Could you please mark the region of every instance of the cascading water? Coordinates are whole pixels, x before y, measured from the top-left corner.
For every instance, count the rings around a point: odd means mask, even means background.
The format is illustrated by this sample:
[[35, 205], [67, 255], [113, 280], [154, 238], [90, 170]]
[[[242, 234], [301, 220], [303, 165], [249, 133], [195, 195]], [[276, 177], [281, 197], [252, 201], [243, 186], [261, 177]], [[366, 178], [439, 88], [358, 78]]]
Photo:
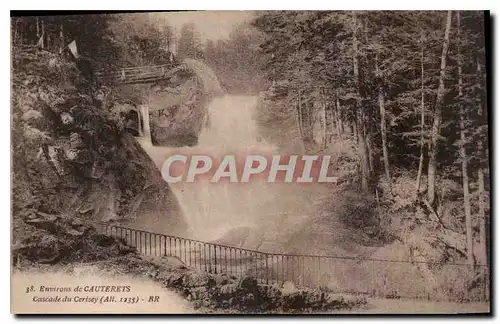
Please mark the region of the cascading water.
[[[284, 214], [296, 209], [290, 201], [298, 198], [282, 192], [286, 185], [250, 179], [248, 183], [221, 181], [213, 184], [207, 178], [197, 177], [193, 183], [185, 183], [171, 184], [189, 227], [189, 236], [200, 240], [211, 241], [222, 239], [225, 244], [257, 248], [262, 244], [267, 231], [273, 231], [272, 235], [276, 235], [275, 229], [279, 227]], [[225, 95], [214, 98], [208, 106], [208, 110], [210, 123], [202, 129], [198, 139], [198, 145], [191, 147], [175, 148], [151, 146], [147, 141], [141, 141], [142, 146], [159, 167], [167, 157], [174, 154], [208, 154], [217, 160], [228, 154], [243, 157], [250, 153], [273, 154], [277, 149], [260, 136], [255, 118], [258, 97], [254, 96], [241, 96]]]
[[[263, 244], [269, 249], [286, 249], [287, 241], [310, 217], [306, 216], [314, 212], [311, 205], [311, 191], [292, 184], [274, 183], [251, 179], [248, 183], [222, 181], [212, 183], [202, 177], [197, 177], [193, 183], [170, 184], [189, 226], [189, 237], [207, 241], [216, 241], [229, 245], [257, 249]], [[221, 95], [222, 90], [213, 71], [201, 62], [190, 60], [185, 62], [199, 77], [203, 84], [206, 92], [216, 95], [208, 105], [209, 122], [203, 127], [198, 137], [198, 145], [191, 147], [164, 147], [152, 146], [150, 141], [144, 138], [138, 139], [143, 147], [159, 168], [168, 156], [178, 154], [189, 156], [193, 154], [206, 154], [219, 161], [226, 155], [234, 155], [238, 157], [245, 157], [249, 154], [271, 155], [276, 153], [276, 147], [265, 141], [260, 134], [255, 117], [258, 100], [258, 96]]]
[[[276, 194], [268, 184], [260, 181], [245, 183], [232, 183], [226, 182], [210, 183], [208, 179], [197, 179], [194, 183], [181, 186], [173, 186], [174, 190], [186, 216], [193, 235], [202, 239], [211, 240], [216, 239], [235, 228], [253, 228], [262, 226], [267, 217], [262, 207], [275, 199]], [[244, 156], [248, 151], [273, 152], [275, 148], [260, 138], [254, 117], [257, 98], [250, 96], [233, 96], [227, 95], [213, 99], [208, 108], [210, 125], [204, 128], [199, 136], [198, 145], [192, 150], [206, 152], [217, 159], [229, 154]]]

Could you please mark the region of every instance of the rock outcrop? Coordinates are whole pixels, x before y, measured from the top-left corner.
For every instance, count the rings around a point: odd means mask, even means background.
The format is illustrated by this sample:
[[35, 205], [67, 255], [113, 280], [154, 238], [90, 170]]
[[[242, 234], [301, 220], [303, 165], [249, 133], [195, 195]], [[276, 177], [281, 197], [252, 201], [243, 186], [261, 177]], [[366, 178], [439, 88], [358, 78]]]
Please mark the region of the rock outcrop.
[[83, 77], [75, 64], [53, 53], [37, 50], [24, 51], [13, 49], [12, 90], [13, 206], [13, 231], [14, 243], [22, 244], [23, 240], [30, 237], [31, 226], [26, 226], [25, 220], [33, 211], [70, 219], [77, 219], [85, 224], [103, 221], [114, 221], [133, 223], [136, 218], [146, 215], [152, 220], [149, 227], [179, 234], [184, 232], [186, 225], [174, 195], [154, 164], [126, 128], [121, 116], [109, 109], [97, 95], [94, 86]]
[[183, 146], [193, 146], [197, 144], [198, 138], [202, 128], [208, 121], [208, 117], [207, 106], [210, 96], [204, 92], [201, 84], [197, 79], [194, 74], [185, 72], [175, 76], [172, 80], [160, 82], [152, 87], [145, 104], [149, 106], [152, 141], [154, 145], [174, 147]]
[[13, 264], [17, 267], [21, 267], [33, 264], [66, 264], [74, 261], [79, 262], [90, 262], [106, 260], [112, 257], [126, 255], [130, 253], [135, 253], [135, 249], [125, 245], [123, 241], [97, 232], [96, 228], [85, 224], [81, 221], [77, 219], [69, 219], [32, 210], [24, 219], [24, 230], [31, 234], [18, 241], [12, 247]]
[[172, 147], [193, 146], [197, 144], [198, 137], [203, 127], [209, 124], [208, 104], [213, 97], [224, 93], [214, 72], [202, 62], [190, 59], [186, 59], [183, 63], [188, 68], [178, 72], [170, 79], [159, 82], [151, 87], [148, 98], [144, 104], [148, 105], [150, 113], [150, 120], [153, 144]]
[[205, 313], [214, 312], [218, 314], [225, 311], [232, 313], [236, 312], [249, 313], [298, 313], [325, 312], [335, 310], [343, 310], [355, 308], [365, 305], [367, 300], [363, 297], [346, 296], [317, 289], [297, 288], [290, 290], [287, 283], [283, 285], [274, 284], [266, 285], [260, 284], [252, 277], [234, 277], [224, 273], [214, 274], [197, 271], [182, 264], [177, 264], [171, 260], [159, 260], [159, 258], [152, 258], [148, 260], [139, 260], [132, 254], [119, 256], [100, 264], [102, 270], [110, 270], [137, 275], [147, 273], [150, 278], [161, 283], [166, 287], [175, 290], [192, 303], [195, 309], [200, 309]]

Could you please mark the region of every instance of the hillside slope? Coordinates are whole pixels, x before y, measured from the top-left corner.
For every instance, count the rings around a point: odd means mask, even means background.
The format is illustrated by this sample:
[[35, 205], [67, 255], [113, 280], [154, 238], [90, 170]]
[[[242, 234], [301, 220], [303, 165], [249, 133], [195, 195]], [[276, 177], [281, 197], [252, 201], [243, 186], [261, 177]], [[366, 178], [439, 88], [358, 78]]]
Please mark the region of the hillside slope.
[[33, 227], [27, 224], [26, 220], [49, 215], [80, 221], [86, 224], [103, 221], [130, 224], [141, 223], [145, 229], [161, 229], [170, 233], [181, 234], [186, 230], [186, 224], [173, 194], [169, 187], [162, 179], [156, 167], [125, 127], [120, 115], [102, 107], [102, 102], [94, 97], [94, 89], [81, 75], [74, 63], [65, 60], [55, 54], [44, 51], [22, 51], [14, 49], [12, 71], [12, 131], [13, 167], [12, 171], [13, 201], [13, 237], [15, 246], [21, 246], [32, 237]]

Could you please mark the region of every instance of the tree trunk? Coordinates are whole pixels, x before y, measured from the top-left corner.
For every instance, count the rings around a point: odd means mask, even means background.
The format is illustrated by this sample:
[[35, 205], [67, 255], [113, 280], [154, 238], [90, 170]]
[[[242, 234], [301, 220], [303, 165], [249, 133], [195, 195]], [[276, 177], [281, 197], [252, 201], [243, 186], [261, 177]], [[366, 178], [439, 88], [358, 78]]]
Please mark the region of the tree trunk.
[[357, 110], [357, 126], [359, 151], [360, 155], [361, 169], [361, 182], [363, 191], [368, 189], [369, 167], [365, 137], [365, 117], [364, 110], [361, 104], [361, 93], [360, 89], [358, 52], [357, 25], [357, 19], [356, 14], [357, 13], [353, 12], [353, 33], [352, 37], [353, 43], [353, 64], [354, 80], [357, 93], [356, 112]]
[[479, 167], [478, 172], [478, 188], [479, 210], [479, 224], [480, 245], [482, 253], [479, 257], [482, 265], [487, 265], [487, 255], [486, 232], [485, 208], [484, 199], [484, 175], [482, 167]]
[[22, 20], [21, 21], [21, 22], [19, 30], [19, 44], [22, 45], [23, 45], [24, 32], [23, 28], [24, 30], [24, 24]]
[[311, 144], [313, 140], [312, 122], [311, 115], [312, 110], [310, 104], [306, 99], [302, 108], [302, 104], [301, 106], [301, 120], [303, 140], [306, 153], [310, 151], [311, 149]]
[[[45, 38], [46, 36], [44, 19], [43, 21], [42, 19], [41, 24], [41, 48], [44, 49], [45, 47]], [[47, 38], [48, 40], [48, 37]]]
[[337, 92], [335, 105], [336, 109], [336, 122], [338, 126], [339, 136], [340, 137], [344, 132], [344, 127], [342, 122], [341, 113], [341, 107], [339, 98], [338, 94], [338, 90]]
[[12, 41], [13, 44], [17, 44], [18, 40], [18, 20], [16, 19], [12, 20], [14, 21], [14, 33]]
[[420, 128], [421, 132], [420, 139], [420, 154], [418, 170], [416, 182], [416, 191], [415, 196], [418, 197], [421, 182], [421, 178], [423, 169], [424, 157], [424, 144], [425, 110], [425, 105], [424, 82], [424, 42], [423, 31], [421, 34], [421, 113]]
[[[485, 188], [484, 177], [483, 164], [480, 160], [478, 171], [478, 203], [479, 209], [478, 222], [480, 241], [480, 245], [482, 253], [479, 257], [481, 264], [486, 265], [488, 261], [487, 255], [486, 228], [486, 219], [484, 197]], [[484, 145], [481, 137], [478, 142], [478, 151], [480, 156], [482, 156], [484, 152]], [[481, 67], [478, 60], [477, 65], [477, 71], [479, 78], [482, 78], [481, 72]], [[483, 113], [482, 108], [482, 99], [481, 103], [478, 108], [478, 115], [482, 116]]]
[[432, 127], [431, 141], [429, 153], [428, 178], [428, 199], [431, 206], [434, 202], [435, 198], [436, 170], [437, 165], [438, 145], [440, 132], [442, 113], [442, 108], [445, 92], [445, 86], [444, 82], [446, 71], [446, 62], [449, 43], [449, 37], [451, 26], [452, 11], [448, 11], [447, 16], [445, 33], [441, 58], [440, 75], [434, 114], [434, 119]]
[[469, 183], [467, 167], [467, 154], [465, 146], [466, 139], [465, 128], [465, 122], [466, 114], [464, 106], [462, 102], [463, 93], [462, 86], [463, 82], [462, 77], [462, 59], [460, 49], [461, 36], [460, 35], [460, 11], [456, 11], [457, 29], [457, 55], [458, 77], [458, 99], [460, 119], [460, 152], [462, 171], [464, 208], [466, 223], [467, 254], [467, 261], [471, 266], [474, 262], [473, 247], [472, 220], [469, 187]]
[[338, 124], [337, 113], [338, 115], [336, 103], [335, 101], [331, 106], [331, 110], [330, 108], [331, 114], [330, 113], [331, 117], [330, 123], [331, 127], [330, 128], [330, 132], [332, 135], [333, 137], [333, 134], [337, 133], [338, 136], [340, 136], [340, 131], [339, 133], [340, 125]]
[[384, 97], [382, 80], [383, 78], [382, 73], [379, 68], [378, 61], [378, 53], [375, 58], [375, 65], [377, 77], [379, 79], [378, 92], [378, 99], [380, 114], [380, 123], [382, 143], [383, 158], [384, 164], [384, 168], [386, 180], [390, 183], [390, 169], [388, 153], [387, 144], [387, 134], [385, 112]]
[[302, 150], [302, 154], [305, 154], [305, 147], [303, 135], [302, 119], [301, 102], [301, 94], [300, 89], [298, 93], [297, 104], [297, 119], [296, 117], [297, 122], [297, 126], [299, 134], [299, 138]]
[[324, 89], [321, 89], [320, 96], [321, 112], [320, 116], [321, 138], [321, 147], [324, 151], [327, 145], [326, 140], [326, 114], [327, 116], [326, 110], [327, 112], [326, 105], [326, 97], [324, 93]]
[[[341, 126], [339, 123], [339, 118], [338, 116], [339, 112], [337, 104], [338, 97], [338, 93], [339, 92], [335, 91], [335, 100], [332, 105], [331, 114], [332, 119], [331, 122], [332, 127], [331, 128], [332, 136], [335, 132], [337, 135], [339, 139], [341, 135]], [[333, 126], [335, 123], [335, 127]]]
[[59, 36], [60, 40], [60, 44], [59, 53], [61, 53], [63, 52], [65, 40], [64, 39], [64, 28], [62, 22], [60, 25], [60, 34]]
[[371, 136], [369, 135], [369, 131], [367, 131], [366, 124], [364, 124], [364, 130], [363, 135], [365, 140], [367, 152], [368, 154], [368, 158], [369, 172], [373, 172], [374, 170], [373, 153], [371, 140]]

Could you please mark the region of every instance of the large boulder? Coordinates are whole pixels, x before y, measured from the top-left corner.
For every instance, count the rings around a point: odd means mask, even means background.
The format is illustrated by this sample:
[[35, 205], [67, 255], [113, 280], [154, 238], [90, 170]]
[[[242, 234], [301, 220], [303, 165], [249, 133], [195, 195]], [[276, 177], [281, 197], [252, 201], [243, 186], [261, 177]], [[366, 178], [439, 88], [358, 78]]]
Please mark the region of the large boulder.
[[209, 125], [208, 104], [213, 97], [224, 93], [215, 74], [210, 68], [200, 61], [186, 59], [183, 63], [187, 68], [179, 71], [170, 79], [161, 81], [152, 86], [145, 104], [149, 107], [152, 138], [153, 144], [172, 147], [193, 146], [197, 144], [199, 135], [203, 127]]
[[129, 253], [135, 253], [135, 249], [126, 245], [123, 240], [99, 234], [93, 226], [86, 225], [77, 220], [33, 211], [25, 220], [25, 228], [32, 234], [17, 241], [12, 247], [13, 264], [20, 267], [36, 263], [46, 264], [67, 263], [75, 261], [82, 262], [90, 262], [109, 259], [111, 257], [125, 255]]

